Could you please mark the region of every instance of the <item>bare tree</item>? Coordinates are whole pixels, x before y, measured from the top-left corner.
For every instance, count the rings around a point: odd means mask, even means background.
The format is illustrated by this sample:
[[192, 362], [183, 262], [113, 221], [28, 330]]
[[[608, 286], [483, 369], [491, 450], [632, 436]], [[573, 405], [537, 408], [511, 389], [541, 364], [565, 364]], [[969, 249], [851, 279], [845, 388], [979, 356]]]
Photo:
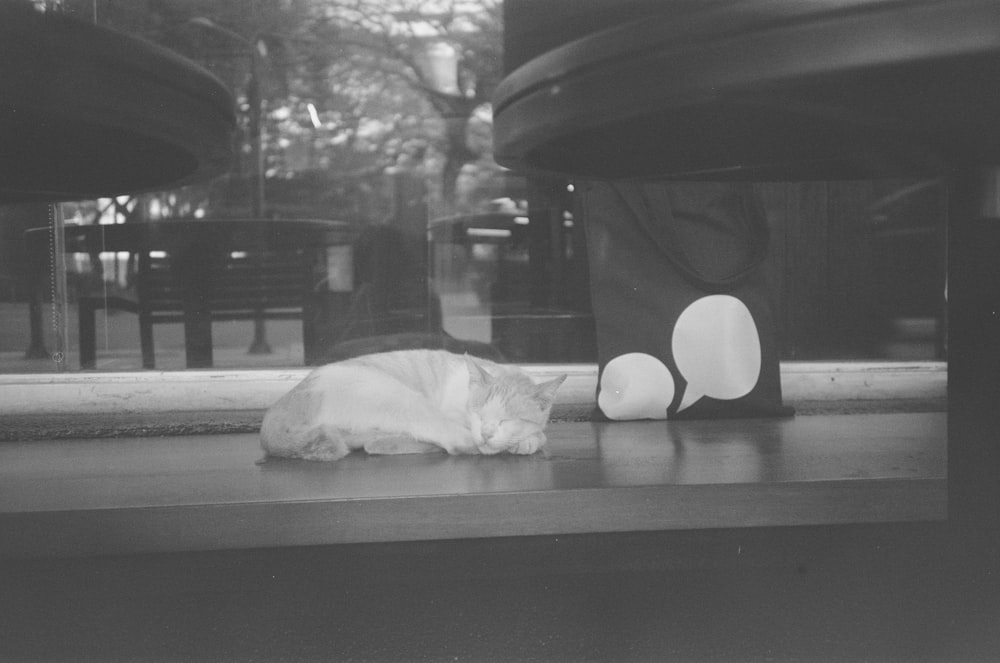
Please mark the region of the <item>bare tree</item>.
[[429, 3], [424, 0], [344, 0], [326, 7], [327, 16], [340, 30], [339, 42], [368, 57], [351, 60], [352, 66], [402, 81], [429, 103], [442, 121], [441, 140], [443, 163], [441, 170], [441, 192], [446, 201], [454, 200], [457, 181], [463, 167], [481, 156], [468, 141], [469, 125], [477, 110], [488, 105], [494, 90], [502, 75], [502, 21], [500, 0], [445, 0]]
[[263, 162], [269, 178], [288, 176], [304, 166], [333, 173], [372, 176], [394, 165], [415, 164], [420, 172], [439, 179], [439, 191], [447, 206], [454, 201], [457, 181], [464, 166], [481, 158], [485, 149], [482, 133], [469, 143], [470, 120], [483, 117], [502, 70], [502, 29], [501, 0], [141, 0], [125, 3], [112, 0], [52, 0], [63, 10], [159, 42], [203, 64], [232, 88], [242, 109], [237, 167], [245, 178], [253, 170], [250, 146], [254, 141], [250, 94], [254, 85], [267, 110], [263, 118]]

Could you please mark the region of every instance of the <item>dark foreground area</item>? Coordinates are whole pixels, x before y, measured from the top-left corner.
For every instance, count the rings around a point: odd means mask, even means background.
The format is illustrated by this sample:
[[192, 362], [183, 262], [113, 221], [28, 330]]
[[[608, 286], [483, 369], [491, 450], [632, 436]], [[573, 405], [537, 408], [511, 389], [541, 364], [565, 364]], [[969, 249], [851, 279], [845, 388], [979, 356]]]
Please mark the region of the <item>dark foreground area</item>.
[[12, 661], [749, 661], [1000, 661], [1000, 604], [997, 579], [977, 552], [967, 556], [932, 541], [920, 551], [926, 527], [902, 525], [891, 529], [841, 528], [559, 537], [330, 547], [55, 560], [6, 561], [0, 579], [0, 660]]

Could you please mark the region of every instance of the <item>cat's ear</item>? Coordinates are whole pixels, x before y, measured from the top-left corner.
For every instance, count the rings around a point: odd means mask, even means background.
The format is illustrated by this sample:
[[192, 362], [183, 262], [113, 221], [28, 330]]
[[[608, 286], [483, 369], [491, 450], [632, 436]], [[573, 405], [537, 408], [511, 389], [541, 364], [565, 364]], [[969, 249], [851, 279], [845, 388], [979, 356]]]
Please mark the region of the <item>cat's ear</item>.
[[470, 382], [485, 386], [492, 380], [492, 376], [477, 362], [469, 355], [465, 354], [464, 356], [468, 367], [470, 378]]
[[556, 393], [558, 389], [568, 376], [564, 374], [549, 381], [536, 385], [536, 397], [543, 406], [547, 407], [554, 402]]

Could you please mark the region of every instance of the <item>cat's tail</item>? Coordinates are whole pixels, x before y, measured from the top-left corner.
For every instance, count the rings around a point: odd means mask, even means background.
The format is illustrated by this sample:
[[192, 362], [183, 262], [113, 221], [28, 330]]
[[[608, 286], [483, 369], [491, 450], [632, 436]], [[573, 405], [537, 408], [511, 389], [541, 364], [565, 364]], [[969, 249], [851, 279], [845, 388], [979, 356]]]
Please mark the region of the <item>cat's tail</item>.
[[279, 404], [271, 408], [265, 413], [261, 426], [259, 436], [260, 442], [265, 458], [270, 455], [278, 455], [281, 450], [290, 445], [293, 432], [287, 417], [279, 408], [281, 402]]
[[260, 464], [270, 457], [295, 458], [320, 461], [335, 461], [347, 455], [350, 451], [342, 431], [333, 427], [320, 425], [311, 427], [297, 426], [284, 427], [262, 425], [261, 444], [265, 457], [256, 462]]
[[312, 379], [308, 378], [283, 397], [265, 413], [260, 430], [260, 443], [265, 456], [319, 460], [336, 460], [346, 455], [349, 450], [341, 430], [334, 427], [317, 423], [321, 420], [323, 396], [313, 383]]
[[258, 464], [271, 456], [282, 458], [302, 458], [308, 460], [338, 460], [348, 454], [349, 450], [342, 430], [332, 426], [315, 423], [312, 411], [304, 412], [301, 401], [310, 399], [300, 394], [292, 392], [265, 413], [260, 426], [260, 445], [265, 455]]

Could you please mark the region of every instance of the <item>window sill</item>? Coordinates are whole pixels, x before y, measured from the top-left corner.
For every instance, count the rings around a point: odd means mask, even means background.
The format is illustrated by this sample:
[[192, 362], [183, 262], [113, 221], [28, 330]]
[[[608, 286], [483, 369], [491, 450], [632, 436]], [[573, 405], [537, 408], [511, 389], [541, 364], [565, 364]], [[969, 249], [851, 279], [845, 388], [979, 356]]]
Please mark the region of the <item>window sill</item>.
[[[40, 375], [0, 375], [0, 442], [75, 438], [253, 432], [258, 428], [263, 411], [304, 377], [309, 368], [270, 370], [44, 374]], [[943, 362], [784, 362], [781, 367], [784, 400], [801, 414], [832, 414], [911, 411], [942, 411], [946, 410], [947, 368]], [[597, 368], [593, 365], [533, 366], [526, 367], [540, 380], [566, 372], [569, 377], [560, 389], [552, 418], [557, 421], [580, 421], [589, 419], [597, 384]]]
[[333, 464], [274, 460], [258, 467], [259, 447], [254, 434], [197, 435], [166, 437], [43, 441], [0, 444], [0, 557], [19, 557], [132, 553], [582, 533], [941, 520], [946, 517], [946, 413], [809, 415], [777, 420], [613, 423], [556, 422], [550, 426], [550, 455], [522, 457], [452, 457], [442, 454], [372, 458], [359, 453]]
[[278, 461], [254, 465], [260, 454], [256, 433], [263, 410], [304, 376], [307, 370], [255, 371], [0, 376], [0, 556], [15, 557], [222, 549], [555, 534], [941, 520], [946, 515], [946, 366], [941, 363], [790, 363], [781, 365], [785, 402], [797, 408], [797, 417], [787, 420], [588, 423], [598, 374], [594, 366], [530, 366], [538, 378], [568, 371], [550, 426], [551, 457], [353, 456], [333, 465]]

